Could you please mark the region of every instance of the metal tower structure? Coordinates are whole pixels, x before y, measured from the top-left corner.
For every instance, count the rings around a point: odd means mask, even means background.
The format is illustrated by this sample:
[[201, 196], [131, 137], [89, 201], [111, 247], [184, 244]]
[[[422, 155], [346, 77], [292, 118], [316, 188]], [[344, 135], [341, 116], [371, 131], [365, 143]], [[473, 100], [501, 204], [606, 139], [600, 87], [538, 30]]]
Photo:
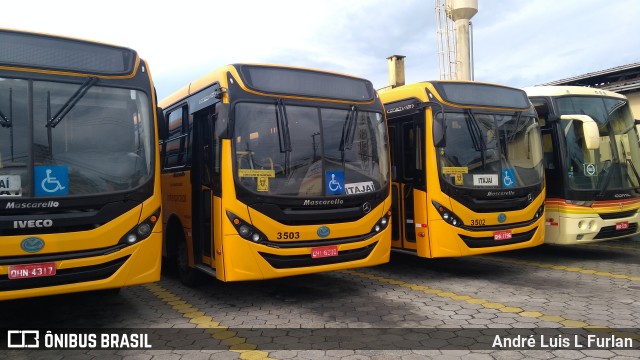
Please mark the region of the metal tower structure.
[[460, 80], [472, 80], [471, 46], [470, 35], [470, 19], [478, 12], [478, 0], [435, 0], [436, 28], [438, 43], [438, 50], [440, 70], [440, 79], [443, 80], [455, 79]]
[[436, 29], [438, 44], [438, 54], [440, 73], [440, 80], [456, 80], [456, 41], [453, 21], [451, 19], [451, 9], [450, 2], [446, 0], [435, 0], [435, 11]]

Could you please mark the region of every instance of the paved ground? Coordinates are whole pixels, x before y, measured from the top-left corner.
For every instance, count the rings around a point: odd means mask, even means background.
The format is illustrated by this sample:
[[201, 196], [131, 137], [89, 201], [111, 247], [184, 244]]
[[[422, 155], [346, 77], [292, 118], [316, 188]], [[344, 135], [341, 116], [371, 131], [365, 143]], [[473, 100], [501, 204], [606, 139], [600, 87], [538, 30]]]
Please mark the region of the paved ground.
[[[128, 328], [148, 335], [153, 346], [152, 350], [7, 350], [0, 352], [0, 358], [57, 359], [232, 359], [289, 358], [394, 359], [448, 358], [487, 359], [561, 358], [566, 359], [635, 359], [640, 357], [640, 240], [636, 238], [576, 247], [542, 247], [522, 251], [467, 258], [428, 260], [394, 253], [390, 264], [377, 267], [260, 282], [222, 283], [212, 279], [195, 288], [184, 287], [169, 270], [159, 283], [123, 289], [119, 294], [99, 292], [4, 302], [0, 311], [0, 329], [51, 329], [55, 333], [84, 333], [121, 332]], [[533, 339], [536, 346], [520, 346], [515, 339]], [[616, 341], [632, 342], [632, 349]]]

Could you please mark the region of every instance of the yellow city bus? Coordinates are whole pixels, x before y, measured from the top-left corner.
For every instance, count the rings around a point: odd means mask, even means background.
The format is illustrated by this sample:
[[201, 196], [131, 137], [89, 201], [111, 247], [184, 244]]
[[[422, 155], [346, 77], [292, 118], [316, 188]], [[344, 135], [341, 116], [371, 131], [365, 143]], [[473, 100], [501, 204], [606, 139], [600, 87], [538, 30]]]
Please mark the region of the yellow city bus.
[[69, 38], [9, 30], [0, 30], [0, 218], [0, 300], [104, 289], [111, 289], [160, 280], [162, 237], [159, 156], [157, 149], [155, 93], [146, 63], [131, 49]]
[[545, 189], [543, 173], [542, 145], [537, 117], [523, 90], [483, 83], [455, 81], [430, 81], [379, 90], [386, 111], [392, 163], [392, 250], [429, 258], [465, 256], [531, 247], [542, 244], [545, 230], [543, 221]]
[[638, 233], [640, 201], [640, 151], [638, 134], [628, 101], [625, 96], [609, 91], [592, 88], [571, 86], [539, 86], [525, 89], [538, 114], [541, 123], [547, 182], [546, 221], [546, 243], [559, 244], [575, 244], [595, 242], [630, 236]]
[[160, 102], [167, 120], [168, 136], [161, 144], [163, 201], [165, 231], [164, 254], [175, 261], [180, 278], [186, 284], [192, 284], [202, 271], [224, 281], [256, 280], [374, 265], [388, 262], [390, 253], [390, 173], [385, 119], [381, 103], [370, 81], [350, 76], [299, 68], [262, 65], [237, 64], [223, 67], [189, 84]]

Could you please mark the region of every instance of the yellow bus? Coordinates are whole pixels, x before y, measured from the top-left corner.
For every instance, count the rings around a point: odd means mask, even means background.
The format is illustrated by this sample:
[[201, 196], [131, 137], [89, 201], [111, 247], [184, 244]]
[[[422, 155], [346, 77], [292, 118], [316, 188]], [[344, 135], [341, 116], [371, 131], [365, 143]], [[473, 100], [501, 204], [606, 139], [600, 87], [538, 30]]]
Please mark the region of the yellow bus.
[[0, 218], [0, 296], [2, 300], [103, 289], [112, 289], [159, 280], [160, 274], [162, 232], [159, 163], [157, 145], [155, 93], [147, 65], [132, 49], [62, 37], [9, 30], [0, 30]]
[[625, 96], [609, 91], [593, 88], [570, 86], [539, 86], [525, 89], [539, 116], [542, 128], [546, 175], [548, 182], [546, 208], [546, 243], [557, 244], [577, 244], [594, 242], [630, 236], [638, 233], [640, 201], [640, 151], [638, 134], [628, 101]]
[[181, 281], [191, 285], [202, 271], [223, 281], [257, 280], [388, 263], [390, 252], [390, 173], [385, 119], [382, 105], [369, 80], [344, 75], [299, 68], [264, 65], [236, 64], [223, 67], [189, 84], [160, 102], [167, 120], [168, 137], [161, 142], [163, 202], [165, 231], [164, 254], [175, 261]]
[[465, 256], [531, 247], [542, 244], [545, 230], [543, 220], [545, 191], [542, 148], [538, 119], [525, 93], [521, 90], [503, 86], [474, 82], [450, 81], [430, 81], [379, 90], [386, 111], [392, 162], [392, 250], [429, 258]]

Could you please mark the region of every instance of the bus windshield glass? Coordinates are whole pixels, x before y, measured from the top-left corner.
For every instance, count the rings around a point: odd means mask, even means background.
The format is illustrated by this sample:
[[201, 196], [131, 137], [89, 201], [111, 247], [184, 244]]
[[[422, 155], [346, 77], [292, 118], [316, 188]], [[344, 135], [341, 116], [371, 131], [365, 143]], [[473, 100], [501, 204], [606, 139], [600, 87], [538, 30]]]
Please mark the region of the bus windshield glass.
[[[446, 146], [437, 149], [440, 173], [443, 180], [454, 186], [479, 189], [495, 188], [500, 189], [527, 187], [541, 183], [543, 176], [543, 164], [539, 124], [535, 115], [530, 112], [491, 112], [467, 109], [463, 112], [445, 112], [446, 130]], [[436, 115], [441, 118], [444, 114], [440, 113]]]
[[[0, 109], [4, 116], [0, 124], [0, 180], [6, 185], [0, 189], [0, 195], [7, 197], [86, 196], [130, 190], [139, 186], [151, 178], [154, 152], [153, 147], [153, 127], [148, 96], [142, 91], [101, 86], [97, 83], [76, 84], [18, 79], [0, 78]], [[62, 115], [53, 120], [54, 115]]]
[[235, 127], [234, 136], [236, 175], [240, 184], [249, 190], [264, 195], [289, 196], [321, 196], [352, 195], [377, 191], [386, 187], [389, 179], [388, 151], [385, 122], [381, 113], [360, 111], [355, 107], [341, 109], [286, 105], [279, 101], [275, 104], [240, 103], [235, 106]]
[[566, 167], [570, 186], [576, 190], [595, 190], [601, 192], [608, 190], [626, 190], [640, 187], [640, 154], [638, 133], [628, 103], [622, 99], [599, 97], [569, 96], [558, 98], [556, 102], [560, 115], [589, 115], [598, 125], [600, 140], [598, 149], [587, 149], [581, 122], [577, 120], [560, 120], [567, 146]]

